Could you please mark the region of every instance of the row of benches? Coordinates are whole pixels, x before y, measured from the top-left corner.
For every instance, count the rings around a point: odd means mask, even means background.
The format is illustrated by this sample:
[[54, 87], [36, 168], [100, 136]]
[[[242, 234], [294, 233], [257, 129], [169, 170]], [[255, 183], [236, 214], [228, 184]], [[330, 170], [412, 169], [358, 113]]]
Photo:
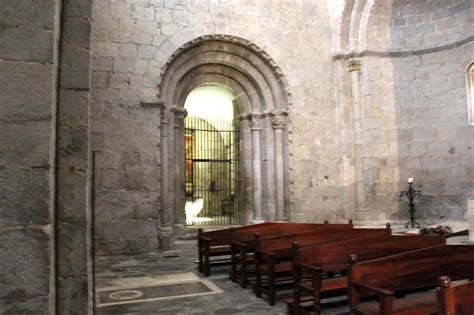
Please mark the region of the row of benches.
[[[198, 237], [199, 270], [209, 276], [213, 256], [230, 255], [230, 278], [245, 287], [250, 279], [257, 296], [266, 298], [271, 305], [275, 304], [276, 292], [280, 289], [292, 287], [294, 291], [293, 297], [285, 301], [290, 312], [297, 313], [310, 309], [318, 315], [321, 310], [321, 298], [348, 294], [351, 314], [428, 314], [432, 313], [447, 314], [471, 314], [474, 310], [473, 286], [472, 282], [452, 286], [450, 280], [474, 279], [474, 247], [467, 245], [451, 246], [445, 245], [445, 236], [392, 235], [389, 223], [385, 229], [364, 229], [354, 228], [350, 220], [348, 224], [266, 223], [216, 231], [204, 232], [200, 229]], [[437, 291], [438, 307], [434, 295], [426, 292], [395, 299], [413, 290], [437, 287], [441, 276], [442, 284]], [[379, 303], [375, 304], [359, 303], [363, 297], [376, 297]]]

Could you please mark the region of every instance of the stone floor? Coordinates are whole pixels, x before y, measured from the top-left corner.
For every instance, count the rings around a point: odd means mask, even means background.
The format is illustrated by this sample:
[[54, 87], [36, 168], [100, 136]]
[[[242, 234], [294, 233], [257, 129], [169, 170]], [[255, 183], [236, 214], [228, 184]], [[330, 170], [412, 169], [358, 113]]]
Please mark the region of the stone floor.
[[[182, 240], [176, 242], [176, 250], [160, 253], [153, 253], [131, 256], [112, 256], [96, 257], [96, 284], [97, 292], [106, 289], [125, 289], [135, 287], [146, 287], [158, 282], [206, 279], [223, 292], [209, 294], [159, 300], [144, 300], [140, 302], [130, 303], [126, 300], [117, 300], [124, 304], [104, 306], [97, 304], [97, 314], [227, 314], [286, 314], [286, 308], [280, 296], [275, 306], [270, 306], [263, 300], [255, 297], [250, 288], [242, 289], [237, 284], [230, 281], [227, 274], [228, 266], [217, 267], [207, 279], [197, 272], [197, 266], [194, 262], [196, 258], [196, 240]], [[339, 304], [324, 308], [323, 314], [347, 314], [347, 305]], [[449, 239], [450, 244], [462, 243], [467, 237], [463, 236]], [[131, 295], [134, 290], [128, 290]], [[286, 294], [291, 294], [290, 290]]]

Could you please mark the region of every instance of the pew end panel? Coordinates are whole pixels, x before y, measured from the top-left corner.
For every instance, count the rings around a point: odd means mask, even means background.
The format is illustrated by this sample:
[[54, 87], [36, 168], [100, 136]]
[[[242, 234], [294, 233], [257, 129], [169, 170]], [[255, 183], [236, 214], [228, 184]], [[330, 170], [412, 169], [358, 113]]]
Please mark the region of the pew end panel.
[[474, 314], [474, 281], [470, 281], [462, 284], [453, 285], [449, 276], [441, 276], [439, 279], [439, 287], [436, 291], [436, 299], [437, 311], [439, 315], [468, 315]]

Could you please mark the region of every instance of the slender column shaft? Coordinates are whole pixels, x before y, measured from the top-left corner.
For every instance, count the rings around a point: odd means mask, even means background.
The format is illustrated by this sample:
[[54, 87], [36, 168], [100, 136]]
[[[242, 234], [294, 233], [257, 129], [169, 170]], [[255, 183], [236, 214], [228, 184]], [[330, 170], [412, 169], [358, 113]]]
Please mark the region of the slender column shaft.
[[173, 185], [174, 189], [174, 229], [177, 234], [180, 234], [184, 232], [185, 222], [185, 208], [184, 173], [184, 167], [185, 163], [184, 158], [184, 119], [187, 113], [185, 109], [177, 107], [173, 108], [174, 118], [174, 157], [173, 161], [174, 171]]
[[261, 154], [261, 147], [260, 143], [261, 131], [261, 118], [253, 117], [250, 123], [251, 128], [252, 142], [252, 182], [253, 204], [253, 221], [256, 223], [263, 220], [262, 207], [262, 197]]
[[272, 125], [274, 130], [275, 164], [275, 183], [276, 205], [276, 220], [280, 221], [285, 219], [284, 191], [284, 172], [283, 149], [283, 131], [285, 124], [284, 118], [281, 114], [273, 117]]
[[167, 250], [171, 248], [171, 239], [172, 237], [171, 226], [172, 208], [170, 204], [169, 193], [168, 153], [168, 123], [169, 115], [166, 108], [162, 107], [161, 123], [160, 128], [160, 148], [161, 154], [160, 158], [161, 162], [161, 181], [160, 185], [161, 201], [160, 226], [159, 240], [160, 242], [160, 249]]
[[349, 67], [351, 83], [352, 123], [353, 127], [354, 161], [354, 170], [355, 200], [356, 216], [360, 216], [357, 219], [365, 218], [364, 214], [367, 210], [367, 197], [366, 184], [364, 178], [364, 162], [363, 158], [364, 146], [363, 134], [364, 136], [363, 126], [362, 107], [360, 83], [360, 63], [353, 60], [349, 62]]

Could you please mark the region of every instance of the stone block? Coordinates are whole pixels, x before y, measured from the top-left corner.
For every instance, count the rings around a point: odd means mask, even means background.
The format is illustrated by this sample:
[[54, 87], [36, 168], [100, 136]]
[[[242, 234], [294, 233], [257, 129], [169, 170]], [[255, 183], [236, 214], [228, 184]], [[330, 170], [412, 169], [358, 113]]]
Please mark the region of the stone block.
[[154, 10], [153, 6], [146, 6], [134, 5], [133, 8], [134, 9], [132, 12], [132, 17], [139, 20], [148, 20], [153, 21], [154, 17]]
[[91, 87], [94, 88], [104, 88], [108, 86], [108, 80], [109, 76], [108, 72], [100, 71], [95, 71], [92, 73], [91, 80]]
[[135, 32], [131, 34], [131, 38], [130, 40], [132, 43], [146, 45], [151, 45], [153, 38], [151, 34]]
[[[92, 14], [93, 0], [80, 0], [82, 1], [67, 0], [63, 5], [64, 15], [70, 17], [90, 18]], [[106, 1], [99, 1], [102, 2], [108, 2]]]
[[131, 4], [123, 3], [111, 3], [110, 8], [110, 12], [111, 16], [119, 17], [120, 18], [126, 18], [131, 16], [132, 10], [132, 6]]
[[101, 188], [106, 189], [113, 189], [111, 190], [118, 189], [116, 190], [123, 189], [125, 186], [125, 181], [123, 172], [118, 170], [97, 170], [96, 179], [97, 179], [97, 183]]
[[50, 275], [53, 259], [50, 255], [49, 247], [50, 243], [49, 227], [37, 228], [28, 228], [0, 229], [0, 242], [2, 250], [2, 258], [0, 261], [0, 293], [0, 312], [3, 314], [47, 314], [51, 312], [49, 302], [49, 296], [52, 289], [50, 286]]
[[60, 220], [58, 223], [58, 232], [57, 236], [60, 241], [58, 244], [58, 251], [57, 253], [59, 258], [57, 268], [58, 275], [60, 278], [81, 277], [86, 278], [87, 272], [87, 258], [88, 250], [87, 245], [88, 240], [86, 219], [85, 217], [80, 221], [65, 222]]
[[88, 150], [88, 127], [77, 127], [61, 126], [58, 137], [58, 153], [60, 158], [64, 158], [68, 160], [68, 163], [71, 163], [70, 167], [74, 167], [70, 169], [73, 170], [79, 171], [85, 173], [87, 169], [87, 163], [86, 165]]
[[420, 157], [425, 155], [426, 153], [425, 144], [423, 143], [414, 143], [412, 144], [408, 144], [408, 153], [410, 157]]
[[39, 28], [17, 27], [11, 27], [5, 26], [0, 33], [0, 59], [37, 62], [44, 63], [54, 63], [54, 47], [55, 45], [54, 34], [50, 31]]
[[128, 241], [133, 240], [140, 241], [138, 240], [148, 241], [152, 236], [155, 240], [155, 244], [157, 244], [158, 227], [157, 228], [158, 222], [155, 220], [121, 220], [119, 221], [97, 222], [96, 231], [98, 240], [103, 243], [111, 242], [115, 242], [124, 244]]
[[25, 0], [6, 0], [2, 1], [2, 9], [0, 12], [0, 25], [11, 26], [26, 25], [50, 30], [54, 30], [55, 17], [55, 13], [59, 11], [59, 7], [56, 1], [51, 0], [47, 1]]
[[55, 90], [55, 86], [53, 78], [53, 68], [51, 65], [31, 64], [0, 61], [0, 115], [3, 120], [16, 120], [20, 121], [31, 120], [46, 120], [51, 118], [53, 106], [51, 96]]
[[92, 55], [91, 68], [91, 70], [108, 71], [112, 71], [114, 62], [114, 58], [112, 57], [108, 57]]
[[142, 190], [144, 187], [144, 180], [143, 171], [139, 170], [135, 170], [129, 169], [130, 170], [125, 170], [125, 188], [128, 190]]
[[77, 221], [81, 222], [85, 222], [89, 211], [89, 183], [87, 178], [86, 167], [82, 168], [75, 166], [77, 162], [68, 163], [62, 159], [59, 166], [57, 174], [57, 186], [62, 188], [57, 191], [57, 217], [59, 220], [73, 222]]
[[434, 137], [434, 131], [433, 129], [425, 128], [414, 128], [414, 141], [419, 142], [425, 142], [432, 141]]
[[138, 49], [138, 58], [149, 60], [153, 59], [158, 50], [158, 47], [153, 46], [149, 45], [140, 45]]
[[134, 44], [122, 44], [124, 45], [120, 45], [120, 56], [123, 57], [136, 57], [137, 55], [137, 46]]
[[[75, 128], [80, 127], [88, 129], [89, 125], [89, 109], [90, 93], [86, 91], [70, 90], [61, 89], [59, 99], [60, 100], [59, 109], [59, 124], [62, 126], [66, 126]], [[87, 137], [87, 131], [82, 130], [82, 133], [77, 135], [79, 138]]]
[[60, 294], [58, 309], [63, 310], [67, 310], [67, 313], [72, 314], [83, 314], [87, 313], [86, 310], [90, 309], [88, 297], [89, 296], [88, 287], [87, 277], [83, 276], [84, 277], [75, 277], [59, 278], [58, 283], [59, 290]]
[[0, 133], [2, 136], [0, 139], [0, 151], [2, 155], [1, 159], [2, 163], [13, 165], [20, 165], [48, 169], [51, 157], [50, 154], [51, 138], [50, 121], [32, 121], [21, 123], [0, 123]]
[[474, 243], [474, 196], [470, 196], [472, 197], [468, 197], [467, 202], [467, 213], [469, 224], [469, 241]]
[[456, 4], [449, 7], [448, 8], [450, 14], [454, 15], [459, 13], [464, 12], [468, 10], [468, 6], [466, 2], [460, 2]]
[[2, 225], [6, 226], [17, 225], [43, 225], [49, 222], [50, 215], [49, 210], [51, 206], [50, 193], [50, 175], [47, 169], [22, 169], [4, 166], [0, 168], [0, 185], [2, 188], [0, 191], [0, 218], [2, 218]]
[[62, 49], [62, 53], [60, 79], [61, 88], [68, 88], [89, 90], [90, 86], [91, 54], [89, 50], [87, 50], [70, 46], [64, 46]]
[[183, 10], [186, 8], [186, 4], [187, 0], [164, 0], [164, 7], [169, 9], [178, 10]]
[[88, 19], [84, 18], [69, 17], [64, 20], [63, 27], [62, 38], [63, 36], [63, 45], [72, 46], [88, 50], [90, 49], [91, 23]]
[[135, 68], [136, 59], [134, 58], [115, 58], [113, 70], [118, 73], [129, 73], [134, 72]]

